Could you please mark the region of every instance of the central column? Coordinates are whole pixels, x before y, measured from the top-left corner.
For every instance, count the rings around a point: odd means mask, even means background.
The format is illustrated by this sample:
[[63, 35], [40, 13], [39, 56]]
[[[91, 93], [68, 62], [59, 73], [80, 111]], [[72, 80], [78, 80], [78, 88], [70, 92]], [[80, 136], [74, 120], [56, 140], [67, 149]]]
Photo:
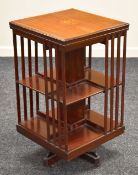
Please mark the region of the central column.
[[[66, 83], [70, 86], [72, 86], [79, 81], [83, 79], [84, 79], [85, 75], [84, 74], [85, 56], [85, 49], [84, 47], [82, 48], [68, 52], [65, 55], [65, 59], [66, 79]], [[67, 106], [67, 118], [68, 124], [72, 124], [78, 121], [83, 119], [84, 117], [85, 104], [85, 100], [81, 100], [81, 101], [71, 104]], [[59, 80], [61, 76], [62, 78], [62, 70], [61, 57], [61, 53], [59, 53], [58, 62], [59, 60]], [[62, 104], [60, 104], [60, 111], [61, 119], [63, 116], [63, 112], [62, 108], [63, 108]]]

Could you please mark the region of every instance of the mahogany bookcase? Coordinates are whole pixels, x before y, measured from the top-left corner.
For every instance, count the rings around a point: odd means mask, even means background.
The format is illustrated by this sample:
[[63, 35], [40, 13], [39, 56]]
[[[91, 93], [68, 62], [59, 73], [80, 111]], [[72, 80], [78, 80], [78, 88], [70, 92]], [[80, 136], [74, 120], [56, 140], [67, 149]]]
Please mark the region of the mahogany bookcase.
[[[16, 87], [17, 112], [18, 118], [17, 131], [33, 141], [49, 150], [50, 153], [45, 161], [48, 165], [52, 165], [60, 159], [71, 160], [79, 156], [96, 162], [100, 159], [97, 154], [90, 151], [102, 144], [120, 135], [124, 132], [124, 99], [125, 77], [126, 53], [126, 41], [127, 31], [129, 27], [128, 23], [118, 21], [74, 9], [70, 9], [44, 15], [27, 18], [10, 22], [10, 27], [13, 31], [14, 58]], [[92, 59], [92, 46], [99, 43], [104, 46], [104, 72], [100, 72], [93, 68]], [[94, 111], [91, 106], [91, 101], [92, 97], [102, 92], [104, 104], [102, 113]], [[38, 56], [41, 49], [43, 57]], [[41, 109], [42, 102], [45, 107]], [[42, 95], [43, 99], [39, 100]], [[26, 50], [28, 54], [26, 58]], [[40, 68], [40, 61], [41, 63], [41, 71]], [[123, 49], [121, 49], [121, 43]]]

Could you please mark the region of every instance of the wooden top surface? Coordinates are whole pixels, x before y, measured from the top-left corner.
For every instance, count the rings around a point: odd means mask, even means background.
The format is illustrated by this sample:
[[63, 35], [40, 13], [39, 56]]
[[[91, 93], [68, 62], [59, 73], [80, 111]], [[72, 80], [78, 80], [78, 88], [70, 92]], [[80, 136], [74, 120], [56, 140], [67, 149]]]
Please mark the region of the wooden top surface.
[[124, 26], [128, 26], [128, 24], [124, 22], [119, 21], [96, 15], [74, 9], [69, 9], [67, 10], [61, 11], [33, 17], [17, 20], [10, 22], [11, 25], [13, 25], [21, 27], [44, 35], [61, 41], [68, 41], [88, 36], [105, 31], [109, 31], [113, 29], [117, 29]]

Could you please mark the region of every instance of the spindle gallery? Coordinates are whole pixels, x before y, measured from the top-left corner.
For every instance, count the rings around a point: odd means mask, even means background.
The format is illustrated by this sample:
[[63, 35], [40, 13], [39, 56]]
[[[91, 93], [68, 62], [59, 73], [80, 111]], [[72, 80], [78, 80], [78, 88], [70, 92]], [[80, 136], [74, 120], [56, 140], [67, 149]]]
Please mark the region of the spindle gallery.
[[[49, 150], [49, 155], [44, 160], [44, 164], [51, 166], [61, 159], [70, 160], [80, 157], [98, 165], [100, 156], [93, 150], [102, 144], [124, 133], [125, 128], [124, 123], [124, 100], [125, 78], [126, 54], [126, 40], [129, 24], [127, 23], [96, 15], [74, 9], [69, 9], [62, 11], [56, 12], [44, 15], [17, 20], [10, 22], [10, 27], [13, 32], [14, 58], [16, 90], [17, 112], [18, 122], [16, 126], [18, 132], [40, 145]], [[97, 71], [93, 65], [93, 46], [99, 43], [104, 47], [104, 72]], [[98, 94], [103, 94], [103, 114], [92, 109], [91, 104], [96, 102], [91, 99]], [[42, 110], [39, 96], [43, 96], [44, 109]], [[42, 58], [39, 57], [39, 49], [38, 45], [42, 47]], [[43, 70], [39, 70], [39, 64], [40, 60], [43, 65]], [[26, 50], [27, 52], [27, 58], [25, 55]], [[122, 44], [123, 49], [120, 49]], [[123, 58], [121, 59], [121, 53]], [[27, 44], [27, 49], [25, 48]]]

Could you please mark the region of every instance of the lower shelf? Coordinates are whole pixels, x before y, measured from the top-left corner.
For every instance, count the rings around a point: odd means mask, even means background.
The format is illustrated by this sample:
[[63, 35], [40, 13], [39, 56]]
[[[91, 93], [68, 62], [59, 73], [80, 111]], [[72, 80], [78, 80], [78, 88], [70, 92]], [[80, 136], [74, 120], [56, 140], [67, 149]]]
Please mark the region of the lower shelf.
[[[43, 119], [39, 117], [35, 117], [30, 119], [26, 121], [24, 121], [17, 125], [17, 131], [42, 146], [46, 148], [60, 156], [64, 159], [66, 160], [70, 160], [92, 149], [97, 147], [102, 144], [123, 133], [124, 131], [124, 127], [120, 127], [115, 130], [111, 132], [109, 132], [105, 135], [101, 130], [94, 130], [86, 125], [84, 125], [79, 128], [75, 130], [70, 132], [68, 136], [68, 151], [66, 151], [54, 145], [47, 141], [47, 134], [46, 132], [47, 128], [46, 124], [46, 120]], [[91, 111], [93, 117], [89, 119], [91, 121], [96, 123], [97, 124], [103, 125], [102, 121], [99, 123], [101, 116]], [[52, 126], [50, 126], [51, 134], [52, 132]]]
[[[100, 128], [104, 129], [104, 116], [102, 114], [92, 110], [89, 110], [87, 113], [87, 117], [89, 122], [100, 127]], [[107, 131], [110, 131], [110, 119], [111, 118], [107, 117]], [[113, 130], [115, 127], [115, 122], [113, 119]]]
[[[68, 140], [68, 147], [69, 151], [70, 151], [88, 143], [93, 140], [94, 140], [104, 134], [101, 131], [99, 132], [92, 131], [92, 130], [85, 126], [81, 126], [81, 127], [77, 129], [72, 132], [70, 132]], [[47, 140], [47, 132], [46, 120], [42, 119], [39, 117], [34, 117], [36, 118], [32, 118], [29, 120], [22, 122], [20, 125], [29, 131], [34, 133], [36, 135], [42, 137], [46, 140]], [[52, 124], [50, 128], [52, 134]]]

